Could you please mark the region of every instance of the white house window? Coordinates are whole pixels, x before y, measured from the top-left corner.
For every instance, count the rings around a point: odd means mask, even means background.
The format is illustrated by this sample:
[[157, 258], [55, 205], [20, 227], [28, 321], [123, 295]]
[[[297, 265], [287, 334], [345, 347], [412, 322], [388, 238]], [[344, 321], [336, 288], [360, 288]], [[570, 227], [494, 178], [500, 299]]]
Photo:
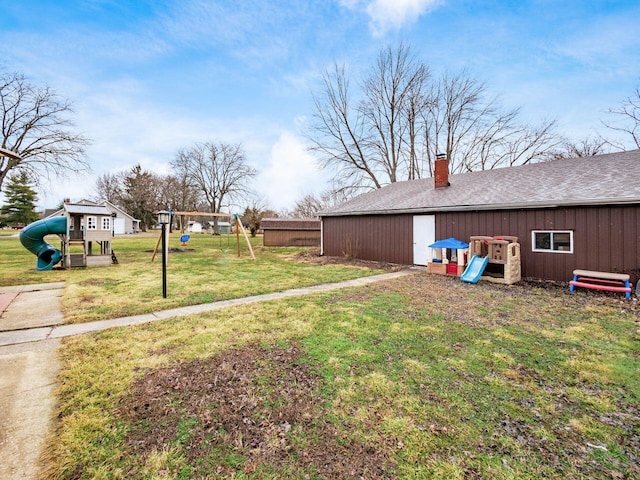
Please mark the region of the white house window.
[[111, 217], [102, 217], [102, 230], [111, 230]]
[[97, 230], [97, 217], [93, 216], [88, 216], [87, 219], [87, 230]]
[[532, 244], [534, 252], [572, 253], [573, 253], [573, 231], [562, 231], [539, 230], [535, 231], [532, 231]]

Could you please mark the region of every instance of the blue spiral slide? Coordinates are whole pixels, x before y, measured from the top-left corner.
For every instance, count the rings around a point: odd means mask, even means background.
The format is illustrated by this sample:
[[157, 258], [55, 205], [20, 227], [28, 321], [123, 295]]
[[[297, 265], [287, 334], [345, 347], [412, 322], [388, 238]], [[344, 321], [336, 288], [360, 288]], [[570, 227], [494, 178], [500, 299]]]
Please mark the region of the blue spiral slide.
[[51, 234], [67, 234], [67, 221], [65, 216], [60, 216], [41, 220], [32, 223], [22, 229], [19, 237], [22, 245], [33, 254], [37, 256], [36, 270], [40, 271], [49, 270], [62, 259], [62, 255], [61, 251], [45, 241], [44, 236]]

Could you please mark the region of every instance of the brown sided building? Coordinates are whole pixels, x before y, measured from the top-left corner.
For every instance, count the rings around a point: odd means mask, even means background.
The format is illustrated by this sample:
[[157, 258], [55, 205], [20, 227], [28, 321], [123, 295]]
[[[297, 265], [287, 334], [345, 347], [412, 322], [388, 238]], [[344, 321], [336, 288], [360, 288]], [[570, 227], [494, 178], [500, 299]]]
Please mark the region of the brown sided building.
[[429, 253], [428, 245], [437, 240], [453, 237], [468, 242], [471, 236], [517, 236], [521, 247], [522, 277], [568, 281], [574, 269], [635, 273], [640, 269], [640, 150], [624, 152], [453, 175], [448, 175], [447, 159], [437, 159], [435, 178], [398, 182], [355, 198], [321, 214], [322, 230], [321, 254], [332, 256], [348, 255], [360, 259], [411, 265], [426, 265]]
[[263, 239], [264, 246], [320, 246], [320, 231], [321, 225], [319, 219], [302, 219], [268, 218], [261, 221], [261, 228], [264, 234]]

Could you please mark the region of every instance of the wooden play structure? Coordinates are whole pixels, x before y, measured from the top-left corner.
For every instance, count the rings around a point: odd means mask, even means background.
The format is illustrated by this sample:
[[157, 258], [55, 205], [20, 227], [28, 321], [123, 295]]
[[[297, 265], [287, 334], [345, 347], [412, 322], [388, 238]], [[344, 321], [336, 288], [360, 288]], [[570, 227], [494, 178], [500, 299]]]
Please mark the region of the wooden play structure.
[[485, 269], [480, 279], [496, 283], [507, 284], [512, 284], [521, 280], [521, 264], [520, 245], [518, 242], [518, 237], [510, 236], [498, 236], [494, 237], [486, 236], [471, 236], [469, 244], [469, 256], [488, 257], [488, 261]]
[[576, 287], [606, 291], [625, 293], [626, 298], [631, 298], [632, 287], [629, 274], [603, 272], [586, 270], [573, 270], [573, 278], [570, 282], [570, 292], [574, 291]]
[[113, 215], [106, 207], [98, 205], [86, 205], [64, 204], [64, 213], [67, 218], [67, 232], [61, 236], [62, 264], [64, 268], [79, 267], [107, 266], [117, 262], [112, 250], [113, 226]]
[[[50, 270], [61, 261], [63, 268], [106, 266], [117, 262], [111, 243], [113, 235], [113, 215], [105, 206], [97, 205], [86, 205], [65, 203], [59, 215], [39, 220], [30, 224], [21, 231], [20, 238], [22, 245], [37, 256], [36, 269], [40, 271], [45, 270]], [[46, 242], [44, 237], [53, 234], [58, 235], [61, 241], [60, 250]]]

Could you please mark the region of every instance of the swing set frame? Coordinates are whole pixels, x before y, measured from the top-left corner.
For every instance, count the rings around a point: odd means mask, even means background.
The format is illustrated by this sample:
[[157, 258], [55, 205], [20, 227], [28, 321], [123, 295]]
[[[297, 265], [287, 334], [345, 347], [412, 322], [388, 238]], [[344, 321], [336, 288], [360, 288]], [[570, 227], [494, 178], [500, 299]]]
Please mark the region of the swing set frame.
[[[240, 230], [242, 232], [251, 255], [252, 259], [256, 261], [256, 258], [249, 239], [238, 214], [214, 213], [191, 211], [171, 211], [171, 216], [175, 215], [191, 217], [191, 216], [218, 217], [234, 218], [235, 222], [236, 238], [237, 256], [240, 257]], [[163, 235], [161, 233], [153, 253], [152, 263], [155, 257]], [[182, 220], [181, 222], [181, 231], [182, 229]], [[168, 228], [166, 231], [168, 236]], [[167, 241], [165, 245], [169, 245]]]

